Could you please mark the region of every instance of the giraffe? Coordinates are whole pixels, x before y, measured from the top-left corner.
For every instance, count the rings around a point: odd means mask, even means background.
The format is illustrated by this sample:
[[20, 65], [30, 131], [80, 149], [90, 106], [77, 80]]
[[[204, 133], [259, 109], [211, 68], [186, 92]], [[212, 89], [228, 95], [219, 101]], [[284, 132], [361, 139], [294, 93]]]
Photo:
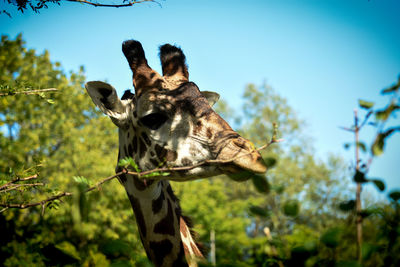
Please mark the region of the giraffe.
[[[88, 93], [97, 107], [106, 114], [119, 129], [119, 150], [118, 159], [132, 157], [142, 171], [156, 169], [159, 165], [178, 167], [188, 166], [209, 160], [226, 161], [220, 164], [204, 164], [195, 168], [178, 171], [171, 171], [169, 176], [160, 180], [144, 180], [128, 174], [119, 175], [119, 180], [125, 189], [134, 212], [141, 240], [149, 260], [156, 266], [197, 266], [196, 260], [204, 257], [194, 239], [189, 220], [183, 215], [178, 201], [168, 180], [184, 181], [210, 177], [224, 173], [236, 173], [244, 171], [264, 173], [266, 168], [259, 153], [253, 148], [252, 144], [237, 133], [211, 108], [220, 97], [217, 93], [199, 90], [195, 83], [189, 81], [189, 75], [185, 56], [180, 48], [169, 44], [161, 45], [159, 54], [162, 67], [162, 76], [148, 66], [141, 42], [129, 40], [122, 43], [122, 50], [132, 71], [135, 94], [126, 91], [120, 100], [115, 89], [110, 84], [99, 81], [92, 81], [85, 84]], [[116, 172], [122, 171], [117, 165]]]

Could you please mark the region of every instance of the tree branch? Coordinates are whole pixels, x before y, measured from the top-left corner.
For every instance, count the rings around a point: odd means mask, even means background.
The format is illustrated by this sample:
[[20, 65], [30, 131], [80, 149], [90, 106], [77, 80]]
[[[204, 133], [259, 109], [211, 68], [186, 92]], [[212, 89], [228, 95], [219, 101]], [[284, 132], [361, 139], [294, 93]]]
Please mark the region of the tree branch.
[[37, 179], [38, 177], [38, 175], [36, 174], [31, 176], [23, 178], [18, 177], [11, 181], [1, 186], [0, 187], [0, 191], [1, 191], [13, 184], [20, 181], [26, 181], [34, 179]]
[[3, 193], [14, 190], [20, 187], [31, 187], [40, 186], [44, 186], [44, 183], [35, 183], [31, 184], [21, 184], [13, 185], [7, 188], [3, 189], [0, 190], [0, 193]]
[[[0, 207], [4, 207], [5, 208], [0, 211], [0, 213], [10, 208], [12, 208], [25, 209], [30, 207], [39, 206], [39, 205], [43, 207], [45, 204], [64, 197], [73, 195], [73, 193], [69, 192], [63, 192], [61, 193], [48, 198], [41, 201], [30, 203], [25, 204], [21, 203], [0, 203]], [[95, 184], [94, 186], [90, 187], [84, 191], [86, 193], [98, 188], [101, 185], [111, 180], [124, 173], [124, 171], [122, 171], [104, 179]]]
[[[103, 184], [114, 179], [123, 174], [129, 174], [139, 178], [143, 178], [143, 177], [150, 174], [159, 172], [184, 171], [193, 169], [204, 165], [211, 164], [223, 164], [230, 163], [239, 158], [247, 155], [257, 151], [263, 150], [267, 148], [271, 145], [275, 143], [282, 142], [284, 139], [278, 139], [272, 138], [270, 142], [262, 146], [247, 153], [233, 158], [228, 160], [206, 160], [190, 166], [174, 167], [157, 168], [152, 170], [141, 172], [133, 172], [125, 169], [113, 175], [103, 179], [92, 186], [83, 191], [85, 193], [92, 191], [99, 188]], [[10, 208], [26, 209], [27, 208], [37, 206], [42, 206], [42, 212], [43, 212], [45, 204], [62, 198], [67, 196], [71, 196], [74, 194], [70, 192], [64, 192], [48, 198], [41, 201], [30, 203], [0, 203], [0, 207], [4, 207], [0, 212], [4, 212]], [[38, 178], [37, 175], [34, 175], [29, 177], [23, 178], [17, 178], [10, 182], [0, 187], [0, 191], [1, 190], [8, 187], [14, 183], [20, 181], [24, 181]], [[160, 177], [163, 179], [168, 179], [168, 176], [164, 176], [160, 174], [160, 176], [145, 177], [147, 179], [159, 179]], [[26, 186], [32, 186], [35, 184], [27, 184]], [[22, 183], [20, 186], [25, 186]]]
[[131, 1], [127, 2], [129, 3], [121, 4], [104, 4], [90, 1], [82, 0], [68, 0], [66, 1], [91, 5], [97, 7], [113, 7], [117, 8], [124, 7], [129, 7], [135, 5], [133, 4], [137, 4], [147, 2], [156, 2], [153, 0], [149, 0]]
[[[258, 148], [241, 155], [232, 158], [227, 160], [205, 160], [193, 165], [188, 166], [176, 167], [169, 167], [157, 168], [152, 170], [141, 172], [137, 172], [127, 171], [124, 173], [132, 175], [139, 178], [158, 172], [163, 173], [163, 172], [180, 171], [185, 171], [189, 170], [205, 165], [220, 164], [224, 164], [231, 163], [239, 158], [246, 156], [254, 152], [255, 151], [260, 151], [265, 149], [269, 147], [270, 145], [284, 141], [283, 139], [270, 139], [272, 140], [268, 143]], [[161, 176], [145, 177], [147, 179], [166, 179], [170, 178], [168, 176], [160, 175]]]
[[0, 93], [0, 96], [9, 96], [19, 94], [30, 95], [39, 94], [44, 92], [48, 92], [57, 91], [59, 90], [55, 88], [48, 88], [44, 89], [29, 90], [23, 91], [14, 91], [2, 93]]

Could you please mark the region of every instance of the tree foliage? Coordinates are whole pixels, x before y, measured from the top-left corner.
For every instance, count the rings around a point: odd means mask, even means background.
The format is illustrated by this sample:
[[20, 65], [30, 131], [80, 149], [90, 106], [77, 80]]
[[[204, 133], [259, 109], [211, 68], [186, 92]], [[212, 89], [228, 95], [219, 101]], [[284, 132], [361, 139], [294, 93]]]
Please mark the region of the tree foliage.
[[12, 41], [3, 35], [0, 47], [0, 84], [5, 88], [13, 88], [19, 91], [21, 86], [32, 88], [55, 88], [59, 90], [45, 95], [53, 100], [53, 105], [37, 95], [18, 95], [0, 97], [0, 183], [5, 183], [17, 177], [24, 177], [29, 174], [38, 174], [40, 181], [46, 184], [33, 190], [22, 189], [0, 194], [0, 201], [11, 203], [27, 203], [43, 199], [63, 191], [74, 192], [74, 197], [50, 203], [45, 207], [44, 215], [40, 206], [24, 210], [9, 209], [0, 214], [1, 236], [0, 265], [11, 266], [54, 265], [61, 262], [66, 263], [89, 265], [124, 262], [135, 264], [146, 259], [137, 232], [132, 212], [123, 187], [113, 180], [106, 189], [87, 194], [82, 194], [82, 184], [72, 177], [85, 177], [94, 183], [99, 179], [113, 174], [117, 155], [117, 138], [116, 129], [109, 120], [96, 110], [83, 88], [84, 77], [83, 68], [78, 72], [65, 73], [58, 62], [51, 62], [48, 51], [38, 55], [34, 50], [26, 48], [21, 36]]

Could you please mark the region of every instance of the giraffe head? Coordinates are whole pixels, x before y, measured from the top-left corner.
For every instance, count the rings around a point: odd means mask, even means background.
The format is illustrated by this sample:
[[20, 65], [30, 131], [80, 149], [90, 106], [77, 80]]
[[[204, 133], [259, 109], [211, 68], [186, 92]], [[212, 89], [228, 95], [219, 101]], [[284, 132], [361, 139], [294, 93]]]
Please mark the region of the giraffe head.
[[183, 52], [177, 47], [167, 44], [160, 47], [160, 56], [163, 75], [159, 74], [148, 66], [142, 46], [138, 41], [130, 40], [124, 42], [122, 46], [123, 52], [133, 73], [133, 84], [135, 88], [135, 95], [128, 91], [119, 99], [114, 88], [109, 84], [95, 80], [86, 84], [86, 89], [96, 105], [119, 127], [120, 147], [120, 158], [127, 156], [133, 157], [141, 170], [151, 170], [162, 165], [174, 167], [189, 166], [207, 160], [233, 160], [229, 163], [213, 164], [205, 164], [190, 170], [172, 172], [167, 179], [176, 180], [188, 180], [203, 177], [208, 177], [224, 173], [235, 173], [241, 171], [249, 171], [257, 173], [265, 172], [266, 168], [260, 155], [249, 141], [243, 138], [230, 127], [212, 108], [213, 104], [218, 100], [219, 94], [200, 90], [195, 83], [189, 81], [189, 76]]

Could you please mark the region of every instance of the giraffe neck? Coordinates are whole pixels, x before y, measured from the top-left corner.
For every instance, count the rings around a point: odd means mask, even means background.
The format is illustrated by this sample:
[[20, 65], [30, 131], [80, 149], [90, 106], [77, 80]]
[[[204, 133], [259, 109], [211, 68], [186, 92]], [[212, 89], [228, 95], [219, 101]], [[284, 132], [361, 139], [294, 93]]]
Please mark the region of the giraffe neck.
[[182, 215], [180, 206], [178, 200], [174, 194], [169, 181], [161, 181], [157, 182], [149, 181], [146, 184], [132, 176], [123, 174], [120, 179], [125, 188], [135, 214], [137, 224], [142, 242], [148, 257], [152, 261], [155, 266], [197, 266], [195, 259], [203, 257], [190, 232], [188, 224]]

